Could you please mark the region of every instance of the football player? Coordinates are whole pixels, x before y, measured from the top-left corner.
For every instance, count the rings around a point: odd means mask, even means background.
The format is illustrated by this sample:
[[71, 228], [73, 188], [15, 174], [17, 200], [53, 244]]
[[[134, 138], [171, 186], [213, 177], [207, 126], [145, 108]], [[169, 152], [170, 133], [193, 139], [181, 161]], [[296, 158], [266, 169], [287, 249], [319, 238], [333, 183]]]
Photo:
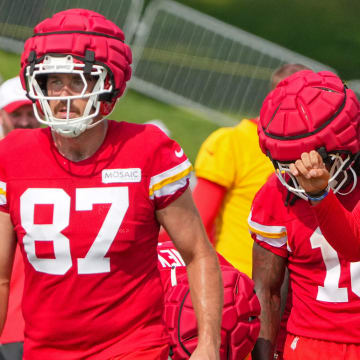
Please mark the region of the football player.
[[301, 157], [301, 153], [317, 149], [323, 158], [331, 176], [329, 184], [338, 200], [350, 211], [360, 199], [360, 188], [357, 184], [359, 169], [358, 153], [360, 149], [359, 132], [360, 121], [359, 104], [354, 93], [346, 87], [336, 75], [327, 71], [316, 73], [309, 70], [299, 72], [280, 82], [276, 89], [268, 95], [262, 106], [258, 131], [261, 150], [270, 157], [277, 173], [269, 179], [255, 197], [249, 219], [249, 226], [255, 241], [253, 251], [253, 280], [262, 307], [260, 335], [253, 352], [253, 359], [272, 359], [275, 340], [279, 325], [280, 288], [286, 265], [289, 270], [292, 293], [292, 308], [287, 327], [288, 333], [284, 350], [284, 359], [360, 359], [360, 303], [359, 264], [349, 262], [333, 249], [320, 229], [311, 204], [314, 194], [306, 193], [290, 170], [290, 164]]
[[24, 359], [78, 360], [168, 359], [169, 339], [162, 320], [163, 294], [157, 263], [157, 241], [160, 224], [166, 228], [187, 266], [192, 297], [199, 325], [199, 343], [191, 359], [219, 360], [220, 332], [223, 291], [221, 275], [216, 254], [208, 240], [188, 188], [191, 165], [181, 148], [154, 125], [142, 125], [106, 120], [117, 100], [123, 93], [131, 72], [131, 50], [125, 43], [122, 31], [113, 23], [98, 13], [82, 9], [70, 9], [56, 14], [35, 27], [33, 36], [26, 41], [21, 60], [21, 81], [33, 103], [34, 112], [39, 122], [49, 127], [41, 129], [12, 131], [0, 144], [0, 227], [2, 236], [0, 246], [0, 328], [5, 321], [9, 279], [15, 246], [18, 241], [24, 258], [25, 278], [23, 309], [25, 324]]

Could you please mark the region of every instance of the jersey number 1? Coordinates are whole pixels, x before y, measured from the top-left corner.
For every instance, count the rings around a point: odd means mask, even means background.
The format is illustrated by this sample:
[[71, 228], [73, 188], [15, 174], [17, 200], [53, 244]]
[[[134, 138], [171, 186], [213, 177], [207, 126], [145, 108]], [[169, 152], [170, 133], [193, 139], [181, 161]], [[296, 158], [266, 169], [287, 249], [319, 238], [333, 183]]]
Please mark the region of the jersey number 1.
[[[322, 256], [326, 269], [326, 274], [324, 282], [324, 286], [318, 286], [317, 301], [333, 302], [348, 302], [348, 289], [345, 287], [339, 287], [341, 272], [341, 266], [337, 252], [336, 252], [326, 240], [318, 227], [314, 232], [310, 238], [311, 245], [313, 249], [320, 248]], [[360, 262], [352, 262], [350, 264], [351, 286], [351, 291], [360, 297]]]
[[[70, 197], [63, 189], [55, 188], [28, 188], [20, 198], [20, 209], [21, 223], [26, 232], [23, 239], [24, 247], [29, 261], [35, 269], [40, 272], [57, 275], [64, 275], [72, 266], [72, 262], [69, 239], [61, 233], [69, 224], [70, 218]], [[110, 208], [97, 236], [85, 257], [77, 259], [78, 273], [83, 274], [105, 273], [110, 271], [110, 259], [106, 255], [120, 227], [129, 205], [128, 187], [107, 187], [105, 188], [82, 188], [76, 189], [76, 197], [75, 210], [80, 211], [91, 211], [94, 204], [111, 204]], [[50, 204], [54, 206], [52, 224], [34, 224], [35, 206], [39, 204]], [[37, 258], [35, 250], [35, 241], [52, 241], [55, 257], [51, 259]]]

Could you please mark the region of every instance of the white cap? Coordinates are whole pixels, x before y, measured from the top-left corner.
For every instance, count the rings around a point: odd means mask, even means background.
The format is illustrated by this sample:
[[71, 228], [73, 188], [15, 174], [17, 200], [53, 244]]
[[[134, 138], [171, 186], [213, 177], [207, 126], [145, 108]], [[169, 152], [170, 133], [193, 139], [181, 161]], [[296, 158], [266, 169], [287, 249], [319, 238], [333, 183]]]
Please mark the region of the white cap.
[[0, 87], [0, 109], [4, 109], [6, 112], [11, 113], [20, 107], [26, 105], [30, 105], [32, 104], [31, 100], [26, 97], [26, 92], [22, 87], [21, 82], [19, 77], [15, 77], [4, 82]]

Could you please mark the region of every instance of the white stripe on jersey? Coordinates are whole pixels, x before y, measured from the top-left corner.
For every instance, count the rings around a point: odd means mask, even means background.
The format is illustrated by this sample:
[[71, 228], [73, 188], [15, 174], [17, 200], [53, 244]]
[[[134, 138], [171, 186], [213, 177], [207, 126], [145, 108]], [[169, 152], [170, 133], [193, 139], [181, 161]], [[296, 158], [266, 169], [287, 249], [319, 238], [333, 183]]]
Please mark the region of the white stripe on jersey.
[[149, 191], [149, 195], [151, 199], [162, 196], [170, 195], [175, 193], [179, 189], [185, 186], [188, 178], [190, 178], [190, 174], [192, 170], [192, 165], [188, 159], [182, 163], [164, 172], [154, 176], [150, 178]]
[[150, 195], [150, 199], [154, 199], [154, 197], [160, 198], [159, 197], [171, 195], [175, 193], [186, 185], [188, 179], [190, 178], [190, 174], [180, 179], [175, 182], [166, 185], [159, 189], [154, 191], [152, 195]]
[[287, 234], [286, 227], [281, 225], [277, 226], [269, 226], [260, 224], [252, 220], [252, 211], [251, 211], [248, 218], [248, 223], [250, 231], [251, 232], [261, 236], [273, 239], [278, 239], [282, 238], [287, 237]]
[[7, 204], [6, 191], [6, 183], [0, 181], [0, 205], [5, 205]]
[[[286, 236], [279, 238], [270, 238], [262, 236], [258, 234], [255, 234], [255, 235], [258, 241], [265, 242], [270, 245], [274, 247], [279, 248], [287, 244], [287, 236]], [[291, 250], [288, 246], [287, 249], [291, 251]]]

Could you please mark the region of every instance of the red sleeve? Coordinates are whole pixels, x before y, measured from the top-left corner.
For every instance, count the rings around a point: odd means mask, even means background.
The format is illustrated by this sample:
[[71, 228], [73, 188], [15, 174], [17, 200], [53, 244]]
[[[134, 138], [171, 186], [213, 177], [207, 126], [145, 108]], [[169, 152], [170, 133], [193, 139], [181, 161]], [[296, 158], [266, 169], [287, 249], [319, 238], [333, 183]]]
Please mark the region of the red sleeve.
[[320, 202], [312, 207], [316, 216], [322, 233], [331, 246], [347, 260], [351, 262], [356, 261], [360, 261], [360, 203], [358, 203], [352, 212], [347, 211], [342, 205], [332, 191], [330, 191], [329, 195]]
[[154, 125], [146, 125], [147, 136], [151, 141], [151, 164], [149, 164], [150, 172], [149, 195], [154, 204], [156, 210], [164, 208], [179, 197], [188, 187], [192, 169], [192, 166], [180, 145], [168, 137], [167, 135]]
[[285, 189], [278, 180], [274, 173], [262, 187], [255, 196], [253, 200], [252, 207], [248, 220], [248, 224], [251, 235], [254, 241], [262, 247], [278, 256], [285, 258], [289, 257], [288, 246], [287, 225], [289, 222], [289, 215], [286, 207], [282, 205], [286, 193]]
[[198, 181], [193, 192], [193, 197], [196, 205], [198, 209], [202, 220], [206, 230], [208, 236], [213, 245], [215, 245], [216, 240], [214, 236], [214, 222], [217, 215], [220, 209], [223, 200], [226, 193], [226, 188], [211, 181], [202, 178], [198, 178]]

